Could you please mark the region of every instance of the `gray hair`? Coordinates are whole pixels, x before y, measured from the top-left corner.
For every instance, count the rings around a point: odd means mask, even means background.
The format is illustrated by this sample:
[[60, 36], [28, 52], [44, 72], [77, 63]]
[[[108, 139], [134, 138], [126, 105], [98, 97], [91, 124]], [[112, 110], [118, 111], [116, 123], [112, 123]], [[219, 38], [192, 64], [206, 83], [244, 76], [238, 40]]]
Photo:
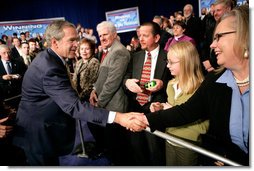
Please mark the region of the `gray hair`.
[[116, 30], [116, 28], [113, 22], [109, 21], [104, 21], [100, 23], [99, 23], [96, 28], [98, 33], [101, 29], [106, 28], [107, 28], [109, 32], [114, 33], [118, 32]]
[[163, 22], [163, 20], [161, 16], [155, 15], [153, 19], [159, 19], [159, 23], [157, 23], [161, 26]]
[[58, 20], [54, 21], [50, 24], [48, 26], [45, 32], [46, 40], [48, 47], [51, 47], [51, 42], [52, 38], [54, 38], [59, 41], [60, 40], [64, 37], [64, 33], [63, 29], [67, 27], [72, 27], [76, 29], [75, 25], [67, 21], [61, 20]]
[[232, 1], [230, 0], [216, 0], [214, 3], [214, 5], [222, 4], [223, 5], [227, 7], [233, 8], [232, 7]]
[[192, 4], [186, 4], [184, 7], [184, 8], [189, 7], [190, 7], [191, 11], [192, 12], [193, 12], [193, 8]]
[[1, 44], [0, 46], [0, 50], [5, 49], [9, 49], [10, 50], [9, 46], [8, 46], [5, 44]]

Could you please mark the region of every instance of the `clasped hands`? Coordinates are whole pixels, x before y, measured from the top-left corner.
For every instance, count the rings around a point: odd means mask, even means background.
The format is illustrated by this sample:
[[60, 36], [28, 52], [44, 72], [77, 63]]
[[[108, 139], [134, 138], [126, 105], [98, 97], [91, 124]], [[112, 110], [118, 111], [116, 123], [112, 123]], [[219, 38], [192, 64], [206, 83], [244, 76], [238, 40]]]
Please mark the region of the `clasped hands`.
[[133, 112], [125, 113], [121, 113], [117, 112], [116, 115], [114, 122], [115, 122], [126, 128], [126, 129], [131, 131], [134, 132], [141, 131], [145, 129], [146, 129], [147, 125], [148, 127], [149, 125], [148, 121], [146, 117], [143, 113]]
[[7, 81], [14, 80], [21, 79], [21, 76], [18, 74], [5, 74], [7, 75], [3, 75], [2, 78], [4, 80], [9, 80]]
[[[135, 132], [137, 131], [141, 131], [147, 127], [148, 126], [148, 122], [147, 119], [143, 113], [134, 112], [124, 113], [117, 112], [115, 117], [114, 122], [119, 124], [124, 127], [128, 130]], [[97, 108], [98, 104], [98, 98], [95, 90], [93, 90], [90, 95], [90, 99], [89, 100], [91, 105], [96, 106]]]

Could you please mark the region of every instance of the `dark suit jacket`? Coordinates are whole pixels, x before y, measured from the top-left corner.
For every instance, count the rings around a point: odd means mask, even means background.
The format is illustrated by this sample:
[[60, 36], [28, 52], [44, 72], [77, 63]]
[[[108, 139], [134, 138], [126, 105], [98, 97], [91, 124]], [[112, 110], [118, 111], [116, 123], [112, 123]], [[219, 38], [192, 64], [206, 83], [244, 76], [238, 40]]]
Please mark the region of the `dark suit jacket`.
[[203, 144], [205, 148], [216, 153], [226, 157], [232, 160], [240, 163], [244, 165], [248, 165], [249, 154], [245, 154], [238, 146], [232, 143], [230, 136], [229, 127], [230, 111], [231, 107], [232, 89], [225, 84], [220, 83], [216, 83], [216, 81], [223, 73], [218, 74], [210, 73], [209, 74], [200, 87], [190, 99], [185, 103], [179, 106], [173, 107], [167, 110], [163, 110], [155, 113], [150, 113], [146, 115], [151, 129], [153, 131], [156, 129], [161, 130], [165, 130], [166, 127], [173, 127], [183, 125], [194, 121], [201, 118], [210, 119], [210, 124], [208, 132], [203, 139]]
[[163, 30], [161, 30], [160, 34], [160, 38], [159, 42], [160, 46], [164, 49], [165, 46], [169, 38], [172, 37], [167, 31]]
[[12, 67], [12, 73], [10, 74], [19, 74], [21, 77], [21, 79], [14, 79], [10, 81], [4, 80], [2, 77], [2, 76], [7, 74], [7, 73], [2, 62], [2, 60], [0, 60], [0, 94], [1, 98], [6, 99], [4, 98], [9, 98], [20, 94], [21, 92], [21, 86], [24, 74], [25, 74], [27, 68], [25, 64], [18, 60], [12, 59], [10, 60]]
[[191, 16], [189, 20], [187, 21], [186, 25], [186, 29], [184, 33], [184, 34], [194, 39], [196, 43], [197, 48], [199, 48], [199, 46], [201, 35], [201, 23], [200, 19], [195, 17]]
[[87, 103], [81, 103], [78, 96], [71, 86], [67, 71], [62, 61], [50, 48], [42, 52], [35, 58], [33, 62], [28, 68], [23, 80], [22, 91], [22, 97], [17, 115], [17, 127], [13, 143], [24, 149], [30, 165], [58, 165], [58, 156], [68, 154], [72, 151], [75, 135], [75, 118], [97, 124], [102, 126], [106, 125], [109, 112], [104, 109], [95, 108]]
[[128, 94], [129, 100], [129, 110], [132, 111], [148, 112], [151, 110], [149, 109], [151, 102], [153, 102], [165, 102], [167, 99], [166, 89], [168, 81], [172, 78], [170, 72], [166, 66], [167, 55], [165, 51], [161, 48], [159, 51], [154, 77], [156, 79], [160, 79], [163, 81], [164, 85], [163, 89], [157, 92], [153, 93], [151, 97], [151, 101], [141, 107], [136, 99], [137, 94], [131, 92], [126, 88], [125, 83], [127, 79], [131, 79], [135, 78], [139, 80], [140, 80], [145, 58], [145, 51], [143, 50], [133, 54], [130, 62], [128, 66], [127, 72], [124, 79], [123, 83], [125, 88], [126, 93]]
[[19, 53], [16, 47], [15, 46], [11, 48], [11, 57], [15, 59], [21, 59], [22, 58]]
[[103, 52], [102, 51], [98, 51], [98, 52], [95, 56], [100, 62], [102, 57]]

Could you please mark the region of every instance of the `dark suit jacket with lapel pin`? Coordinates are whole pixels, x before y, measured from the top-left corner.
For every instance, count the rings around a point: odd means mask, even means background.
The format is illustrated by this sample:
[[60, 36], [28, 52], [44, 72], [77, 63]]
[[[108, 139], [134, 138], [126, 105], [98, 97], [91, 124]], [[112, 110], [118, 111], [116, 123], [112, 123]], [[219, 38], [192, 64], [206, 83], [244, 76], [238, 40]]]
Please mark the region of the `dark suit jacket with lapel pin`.
[[14, 144], [24, 149], [28, 160], [29, 164], [34, 165], [58, 165], [58, 156], [65, 155], [72, 153], [75, 135], [75, 119], [79, 119], [100, 125], [105, 126], [107, 122], [109, 111], [91, 106], [89, 103], [81, 103], [77, 94], [71, 86], [67, 71], [63, 62], [50, 48], [37, 55], [32, 64], [28, 68], [23, 80], [22, 91], [22, 97], [17, 115], [17, 124], [16, 133], [14, 136]]

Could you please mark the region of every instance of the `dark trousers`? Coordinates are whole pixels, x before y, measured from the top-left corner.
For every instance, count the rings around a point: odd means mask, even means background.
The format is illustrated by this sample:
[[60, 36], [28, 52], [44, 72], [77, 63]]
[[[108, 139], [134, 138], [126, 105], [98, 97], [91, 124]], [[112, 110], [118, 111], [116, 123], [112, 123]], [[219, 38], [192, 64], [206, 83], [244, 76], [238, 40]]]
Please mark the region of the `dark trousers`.
[[94, 124], [88, 123], [88, 126], [95, 139], [97, 145], [99, 149], [100, 149], [104, 152], [106, 156], [112, 163], [112, 165], [119, 166], [129, 166], [130, 164], [130, 153], [128, 150], [128, 144], [127, 133], [126, 129], [116, 124], [109, 124], [105, 127], [102, 127]]
[[134, 132], [129, 132], [129, 150], [131, 153], [131, 165], [136, 166], [147, 166], [151, 164], [149, 164], [148, 147], [146, 141], [145, 132], [138, 132], [132, 133]]
[[159, 137], [156, 136], [150, 133], [146, 132], [142, 131], [144, 132], [130, 133], [129, 134], [129, 139], [130, 143], [129, 148], [131, 152], [132, 164], [132, 165], [137, 166], [165, 166], [165, 141]]
[[0, 165], [3, 166], [24, 166], [29, 165], [26, 162], [26, 158], [23, 150], [13, 145], [8, 141], [4, 140], [0, 140]]
[[[139, 166], [165, 166], [166, 161], [165, 156], [165, 143], [164, 139], [161, 138], [148, 132], [142, 131], [143, 132], [138, 132], [132, 133], [134, 132], [129, 132], [129, 151], [131, 151], [132, 165]], [[148, 113], [150, 111], [149, 108], [150, 104], [145, 104], [144, 106], [140, 106], [140, 104], [136, 101], [132, 101], [131, 105], [129, 107], [129, 111], [136, 111], [144, 113]]]
[[155, 135], [148, 132], [145, 132], [146, 139], [148, 146], [149, 157], [149, 161], [150, 165], [155, 166], [164, 166], [166, 165], [165, 162], [166, 161], [165, 156], [165, 140]]
[[198, 158], [199, 154], [196, 152], [190, 149], [183, 147], [176, 146], [171, 144], [167, 142], [166, 143], [166, 165], [169, 166], [197, 166], [198, 164]]

